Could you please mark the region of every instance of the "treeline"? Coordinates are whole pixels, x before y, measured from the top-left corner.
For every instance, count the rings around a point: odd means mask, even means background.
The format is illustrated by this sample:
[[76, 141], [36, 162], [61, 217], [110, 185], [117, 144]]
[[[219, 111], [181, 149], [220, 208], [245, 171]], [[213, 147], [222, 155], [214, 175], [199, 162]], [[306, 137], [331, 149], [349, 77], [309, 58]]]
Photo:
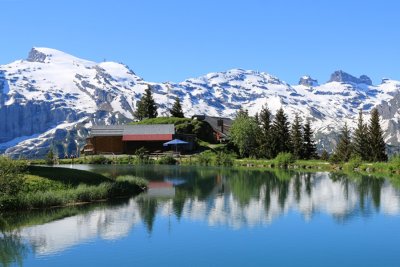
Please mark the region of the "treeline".
[[316, 147], [310, 120], [306, 120], [304, 124], [297, 113], [294, 120], [291, 124], [282, 107], [277, 111], [272, 121], [272, 113], [265, 104], [260, 112], [253, 117], [249, 116], [248, 112], [241, 109], [238, 112], [230, 130], [230, 140], [237, 149], [240, 157], [250, 157], [271, 159], [276, 157], [280, 153], [291, 153], [297, 159], [310, 159], [317, 158]]
[[371, 112], [371, 117], [369, 123], [370, 124], [364, 123], [362, 110], [359, 111], [358, 122], [353, 134], [351, 132], [346, 122], [341, 131], [338, 143], [333, 154], [331, 155], [330, 159], [333, 163], [340, 162], [346, 162], [353, 158], [358, 160], [374, 162], [387, 161], [388, 157], [386, 151], [386, 146], [383, 137], [383, 132], [380, 123], [378, 110], [375, 107]]
[[[331, 155], [324, 149], [320, 156], [317, 154], [316, 143], [311, 125], [311, 121], [308, 118], [304, 123], [297, 113], [292, 123], [288, 119], [282, 107], [279, 109], [272, 120], [272, 115], [267, 105], [264, 105], [259, 113], [252, 117], [244, 110], [239, 110], [230, 130], [229, 140], [241, 157], [249, 157], [270, 159], [274, 158], [280, 153], [291, 153], [295, 159], [312, 159], [319, 158], [333, 162], [346, 162], [353, 158], [369, 162], [387, 161], [386, 146], [383, 137], [383, 132], [380, 124], [378, 111], [375, 107], [371, 112], [370, 124], [364, 123], [362, 111], [360, 109], [357, 126], [353, 134], [346, 123], [341, 131], [338, 143]], [[134, 113], [135, 118], [139, 120], [158, 117], [157, 106], [153, 98], [150, 85], [148, 86], [144, 94], [137, 104], [137, 108]], [[176, 97], [173, 105], [169, 112], [172, 117], [184, 118], [182, 107], [178, 97]]]

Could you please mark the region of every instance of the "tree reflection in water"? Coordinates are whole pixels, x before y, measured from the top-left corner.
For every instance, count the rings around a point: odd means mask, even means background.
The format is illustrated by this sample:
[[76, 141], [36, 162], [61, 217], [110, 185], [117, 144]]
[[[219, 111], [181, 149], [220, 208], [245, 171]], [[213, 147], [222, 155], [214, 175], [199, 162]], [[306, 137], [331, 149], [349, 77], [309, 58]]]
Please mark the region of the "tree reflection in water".
[[29, 249], [27, 245], [23, 241], [18, 231], [16, 230], [9, 230], [9, 225], [8, 227], [7, 222], [0, 218], [0, 260], [1, 266], [7, 267], [14, 263], [18, 264], [19, 266], [23, 266], [23, 259], [28, 255]]
[[[301, 214], [306, 219], [311, 219], [316, 213], [323, 213], [331, 216], [338, 223], [347, 222], [356, 217], [368, 218], [375, 213], [382, 213], [396, 215], [400, 214], [400, 202], [398, 186], [384, 179], [360, 175], [351, 177], [338, 173], [308, 173], [278, 170], [273, 171], [242, 169], [197, 168], [189, 167], [153, 168], [140, 171], [151, 177], [155, 177], [157, 181], [173, 180], [185, 181], [175, 186], [174, 195], [166, 196], [143, 195], [115, 204], [105, 203], [89, 206], [50, 210], [31, 213], [20, 213], [2, 217], [0, 227], [1, 232], [0, 247], [0, 261], [5, 267], [14, 262], [21, 264], [29, 249], [25, 244], [29, 243], [35, 253], [46, 255], [62, 251], [69, 247], [100, 237], [106, 239], [119, 239], [128, 235], [136, 225], [142, 224], [149, 234], [150, 239], [158, 218], [169, 218], [172, 214], [179, 221], [201, 221], [214, 226], [226, 226], [232, 228], [250, 227], [270, 224], [277, 218], [291, 211]], [[63, 233], [56, 231], [52, 232], [48, 229], [64, 229]], [[37, 242], [51, 238], [52, 242]]]

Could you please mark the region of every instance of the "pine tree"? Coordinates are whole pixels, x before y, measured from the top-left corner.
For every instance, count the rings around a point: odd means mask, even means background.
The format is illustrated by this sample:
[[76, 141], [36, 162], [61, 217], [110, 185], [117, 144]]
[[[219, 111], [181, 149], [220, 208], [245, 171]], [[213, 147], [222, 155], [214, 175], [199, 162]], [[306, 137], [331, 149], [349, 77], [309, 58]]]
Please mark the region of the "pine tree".
[[310, 120], [307, 120], [303, 128], [303, 158], [306, 159], [310, 159], [315, 158], [317, 157], [316, 146], [315, 141], [313, 135], [314, 134], [312, 129]]
[[275, 118], [271, 127], [271, 153], [272, 157], [274, 157], [281, 152], [291, 152], [290, 132], [289, 130], [290, 124], [288, 121], [286, 114], [284, 112], [283, 108], [280, 108], [277, 112]]
[[352, 151], [351, 137], [350, 136], [351, 134], [349, 129], [347, 125], [347, 123], [345, 123], [345, 124], [341, 131], [338, 144], [335, 151], [335, 156], [341, 161], [347, 162], [350, 158]]
[[260, 121], [259, 114], [260, 113], [256, 112], [254, 118], [254, 119], [258, 126], [259, 124], [260, 126]]
[[354, 133], [353, 142], [353, 152], [357, 155], [363, 160], [367, 160], [368, 158], [368, 152], [369, 148], [368, 139], [368, 129], [367, 125], [363, 122], [362, 110], [360, 108], [357, 127]]
[[170, 109], [170, 113], [172, 117], [183, 118], [184, 118], [184, 116], [182, 108], [180, 101], [178, 97], [176, 97], [172, 109]]
[[158, 113], [157, 112], [157, 106], [153, 98], [150, 86], [148, 86], [144, 94], [137, 104], [137, 108], [135, 112], [134, 113], [135, 118], [139, 120], [142, 120], [146, 118], [153, 118], [157, 117]]
[[320, 159], [324, 161], [328, 161], [329, 160], [329, 156], [328, 152], [324, 149], [321, 154]]
[[263, 156], [267, 158], [271, 158], [271, 113], [267, 105], [264, 105], [261, 111], [259, 116], [259, 120], [261, 127], [261, 131], [262, 135], [260, 144], [263, 149]]
[[383, 132], [381, 128], [379, 118], [379, 113], [378, 111], [375, 107], [371, 112], [370, 125], [369, 123], [368, 132], [369, 154], [369, 159], [374, 162], [381, 161], [387, 161], [388, 158], [386, 152], [385, 143], [383, 137]]
[[303, 136], [301, 120], [297, 113], [296, 115], [295, 113], [295, 118], [293, 123], [292, 124], [291, 130], [290, 134], [292, 147], [293, 154], [297, 160], [303, 158]]

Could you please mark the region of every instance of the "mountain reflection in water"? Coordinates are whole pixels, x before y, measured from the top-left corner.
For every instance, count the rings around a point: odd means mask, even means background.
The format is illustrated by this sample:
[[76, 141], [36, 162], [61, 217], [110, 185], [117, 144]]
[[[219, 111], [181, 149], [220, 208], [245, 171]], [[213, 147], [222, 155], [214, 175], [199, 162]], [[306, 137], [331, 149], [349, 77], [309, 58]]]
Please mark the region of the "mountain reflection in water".
[[[127, 236], [138, 225], [144, 225], [149, 235], [153, 232], [155, 219], [173, 216], [179, 221], [191, 222], [198, 221], [212, 227], [227, 227], [233, 229], [249, 227], [267, 226], [274, 223], [276, 219], [290, 212], [298, 213], [306, 220], [312, 220], [314, 215], [321, 213], [329, 215], [336, 223], [351, 223], [353, 219], [363, 219], [367, 220], [377, 214], [383, 216], [400, 215], [400, 198], [398, 188], [387, 180], [364, 176], [350, 178], [344, 175], [332, 173], [293, 173], [281, 171], [255, 171], [207, 169], [174, 169], [175, 175], [180, 182], [176, 184], [170, 183], [171, 172], [164, 176], [155, 173], [147, 177], [156, 177], [155, 184], [158, 190], [152, 190], [122, 203], [111, 205], [103, 203], [101, 207], [86, 208], [70, 215], [62, 216], [63, 210], [50, 211], [55, 213], [40, 225], [33, 225], [28, 215], [15, 214], [8, 217], [3, 217], [0, 250], [10, 249], [11, 244], [18, 243], [22, 237], [37, 255], [48, 255], [60, 252], [81, 243], [91, 242], [96, 239], [117, 240]], [[32, 221], [45, 217], [45, 210], [42, 215], [32, 216]], [[16, 247], [25, 254], [26, 248]], [[10, 242], [10, 236], [16, 240], [14, 243]], [[0, 259], [6, 266], [7, 259]], [[16, 225], [16, 229], [12, 229], [12, 225]]]

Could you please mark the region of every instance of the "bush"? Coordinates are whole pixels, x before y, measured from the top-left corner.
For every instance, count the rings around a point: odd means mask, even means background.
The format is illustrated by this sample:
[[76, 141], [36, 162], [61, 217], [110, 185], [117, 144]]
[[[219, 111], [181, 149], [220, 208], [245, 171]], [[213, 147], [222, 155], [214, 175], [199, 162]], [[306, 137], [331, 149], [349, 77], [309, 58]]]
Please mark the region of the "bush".
[[320, 159], [324, 161], [328, 161], [329, 159], [329, 153], [324, 149], [321, 154], [320, 157]]
[[100, 156], [94, 156], [89, 159], [89, 164], [111, 164], [112, 162], [112, 160], [111, 159], [106, 157], [102, 155], [98, 155]]
[[215, 163], [216, 166], [232, 166], [234, 161], [234, 157], [232, 154], [224, 152], [221, 151], [216, 154]]
[[282, 152], [278, 154], [275, 159], [275, 162], [278, 167], [286, 167], [290, 164], [294, 163], [296, 159], [295, 158], [293, 154], [284, 152]]
[[333, 154], [329, 157], [329, 163], [332, 164], [337, 164], [342, 163], [342, 159], [340, 159], [340, 157], [335, 153]]
[[24, 173], [26, 170], [27, 164], [21, 161], [15, 161], [10, 159], [6, 157], [0, 157], [0, 196], [13, 195], [17, 194], [23, 189], [25, 177], [24, 179]]
[[198, 154], [197, 158], [197, 162], [201, 165], [206, 166], [211, 164], [214, 153], [210, 151], [205, 151], [199, 154]]
[[177, 160], [171, 156], [169, 155], [165, 156], [163, 156], [156, 162], [159, 164], [171, 165], [175, 165], [177, 162]]
[[362, 160], [360, 156], [356, 155], [352, 156], [351, 157], [346, 165], [346, 167], [349, 169], [347, 170], [353, 171], [355, 169], [360, 167], [362, 163]]
[[400, 155], [395, 155], [390, 159], [389, 163], [391, 163], [389, 164], [393, 166], [393, 168], [398, 169], [400, 169]]

